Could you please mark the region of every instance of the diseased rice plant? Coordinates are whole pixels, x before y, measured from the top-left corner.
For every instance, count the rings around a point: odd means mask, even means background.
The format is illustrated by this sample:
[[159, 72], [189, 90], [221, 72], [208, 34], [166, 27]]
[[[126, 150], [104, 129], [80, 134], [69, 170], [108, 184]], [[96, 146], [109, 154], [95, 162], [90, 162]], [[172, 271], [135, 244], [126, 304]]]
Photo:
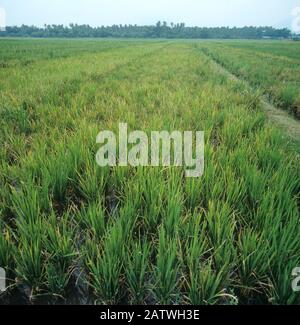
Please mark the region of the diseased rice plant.
[[159, 233], [158, 245], [158, 249], [156, 259], [156, 264], [154, 267], [154, 274], [155, 280], [153, 289], [153, 293], [155, 297], [160, 304], [170, 304], [176, 302], [178, 293], [177, 292], [177, 284], [179, 280], [179, 266], [177, 256], [177, 242], [176, 237], [171, 239], [166, 233], [165, 229], [162, 227]]
[[128, 247], [126, 269], [125, 268], [126, 276], [126, 280], [128, 284], [129, 290], [132, 297], [132, 303], [140, 304], [144, 303], [147, 299], [149, 287], [149, 260], [151, 256], [151, 248], [150, 244], [144, 241], [139, 240], [138, 242], [134, 243], [132, 247]]

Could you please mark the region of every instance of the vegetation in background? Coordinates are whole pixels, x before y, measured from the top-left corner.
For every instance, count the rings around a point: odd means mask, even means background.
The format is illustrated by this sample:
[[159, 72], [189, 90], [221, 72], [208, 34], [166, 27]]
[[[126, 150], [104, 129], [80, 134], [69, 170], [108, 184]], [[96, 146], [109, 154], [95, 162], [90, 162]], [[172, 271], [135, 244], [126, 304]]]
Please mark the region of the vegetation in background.
[[251, 39], [274, 38], [291, 38], [292, 34], [288, 28], [278, 29], [269, 26], [255, 27], [230, 28], [228, 27], [188, 27], [183, 23], [171, 24], [169, 25], [165, 22], [159, 22], [155, 25], [146, 26], [130, 25], [116, 25], [110, 26], [92, 27], [88, 25], [84, 25], [70, 24], [69, 26], [59, 25], [46, 25], [42, 28], [33, 26], [10, 26], [6, 28], [6, 32], [1, 33], [1, 36], [16, 37], [32, 37], [77, 38], [105, 38], [109, 37], [124, 38], [158, 38], [201, 39]]

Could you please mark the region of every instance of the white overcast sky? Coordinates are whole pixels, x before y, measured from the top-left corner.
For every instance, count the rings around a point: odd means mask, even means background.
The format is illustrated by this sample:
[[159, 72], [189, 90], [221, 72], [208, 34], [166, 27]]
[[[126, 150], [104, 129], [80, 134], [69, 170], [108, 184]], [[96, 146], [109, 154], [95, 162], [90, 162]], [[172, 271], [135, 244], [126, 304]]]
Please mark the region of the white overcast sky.
[[169, 22], [184, 22], [190, 26], [234, 26], [257, 25], [271, 25], [277, 27], [285, 26], [290, 27], [292, 17], [291, 13], [294, 7], [300, 7], [300, 0], [148, 0], [36, 0], [0, 0], [0, 7], [4, 8], [6, 12], [6, 24], [9, 25], [31, 24], [41, 26], [45, 24], [68, 24], [72, 22], [80, 24], [89, 24], [93, 26], [119, 24], [153, 24], [159, 20]]

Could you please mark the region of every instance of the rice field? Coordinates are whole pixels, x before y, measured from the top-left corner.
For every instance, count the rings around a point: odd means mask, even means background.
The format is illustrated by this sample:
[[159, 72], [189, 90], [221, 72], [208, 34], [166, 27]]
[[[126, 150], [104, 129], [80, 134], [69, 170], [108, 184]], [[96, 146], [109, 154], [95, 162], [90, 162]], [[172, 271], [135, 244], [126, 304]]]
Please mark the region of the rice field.
[[300, 120], [300, 45], [296, 42], [246, 42], [226, 42], [215, 44], [213, 47], [208, 44], [204, 49], [212, 58], [239, 77], [244, 79], [250, 82], [252, 86], [260, 91], [273, 103], [277, 106], [288, 111]]
[[[292, 140], [268, 120], [260, 100], [263, 94], [279, 106], [293, 113], [299, 104], [300, 62], [300, 44], [289, 42], [250, 42], [151, 41], [35, 40], [0, 40], [0, 266], [7, 271], [7, 290], [0, 295], [1, 304], [191, 304], [195, 305], [278, 304], [300, 304], [300, 294], [292, 291], [293, 269], [300, 266], [300, 156]], [[127, 122], [130, 130], [142, 130], [149, 134], [152, 130], [205, 131], [205, 171], [201, 178], [185, 178], [183, 167], [98, 167], [95, 158], [98, 147], [95, 136], [102, 130], [117, 131], [120, 122]], [[242, 80], [230, 78], [216, 66], [216, 62], [249, 82], [253, 88], [247, 86]]]

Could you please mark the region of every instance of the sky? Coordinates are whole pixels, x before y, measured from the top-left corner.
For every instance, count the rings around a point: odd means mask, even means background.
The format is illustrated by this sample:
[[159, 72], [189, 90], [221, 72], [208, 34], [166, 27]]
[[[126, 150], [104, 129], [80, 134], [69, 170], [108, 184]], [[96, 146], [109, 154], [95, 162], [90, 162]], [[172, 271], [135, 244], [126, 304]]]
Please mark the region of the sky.
[[184, 22], [189, 26], [235, 26], [239, 27], [248, 25], [259, 26], [257, 25], [280, 27], [291, 27], [293, 18], [291, 13], [295, 7], [300, 7], [300, 0], [148, 0], [29, 0], [0, 0], [0, 8], [4, 8], [6, 15], [6, 26], [26, 24], [41, 26], [45, 24], [61, 24], [68, 25], [69, 23], [88, 24], [92, 26], [96, 26], [118, 24], [133, 24], [144, 25], [155, 24], [158, 20], [177, 23]]

